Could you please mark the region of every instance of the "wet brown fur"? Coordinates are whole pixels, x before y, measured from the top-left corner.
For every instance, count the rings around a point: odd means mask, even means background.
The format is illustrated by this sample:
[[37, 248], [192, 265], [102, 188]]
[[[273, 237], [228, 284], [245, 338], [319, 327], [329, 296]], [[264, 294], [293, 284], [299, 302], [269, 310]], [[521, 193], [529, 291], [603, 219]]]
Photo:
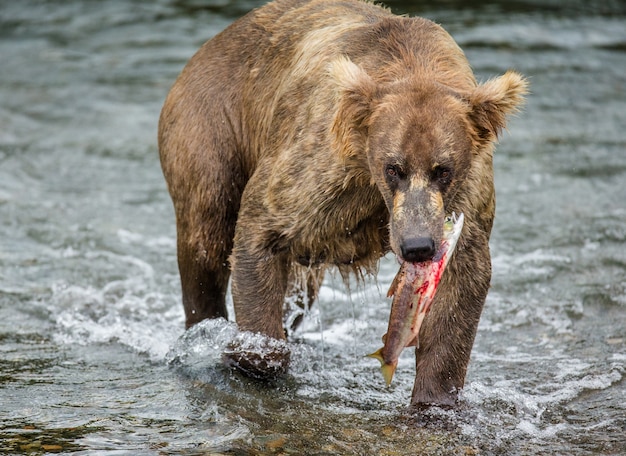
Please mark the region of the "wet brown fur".
[[[453, 404], [463, 383], [475, 332], [490, 281], [491, 269], [488, 244], [495, 208], [492, 168], [493, 145], [509, 114], [521, 104], [527, 83], [513, 71], [479, 86], [461, 50], [442, 28], [426, 19], [395, 16], [379, 6], [353, 0], [278, 0], [248, 14], [201, 47], [182, 72], [165, 101], [159, 125], [159, 143], [162, 166], [175, 207], [177, 225], [178, 255], [187, 327], [205, 318], [226, 316], [224, 299], [231, 272], [234, 307], [240, 328], [283, 339], [282, 312], [285, 295], [293, 291], [294, 276], [307, 285], [307, 291], [314, 299], [326, 265], [334, 265], [344, 272], [375, 271], [380, 257], [391, 249], [400, 256], [400, 243], [408, 236], [429, 235], [439, 242], [445, 214], [465, 213], [465, 229], [422, 330], [412, 404]], [[385, 174], [390, 164], [401, 170], [401, 179], [395, 181]], [[441, 168], [452, 170], [442, 178]]]

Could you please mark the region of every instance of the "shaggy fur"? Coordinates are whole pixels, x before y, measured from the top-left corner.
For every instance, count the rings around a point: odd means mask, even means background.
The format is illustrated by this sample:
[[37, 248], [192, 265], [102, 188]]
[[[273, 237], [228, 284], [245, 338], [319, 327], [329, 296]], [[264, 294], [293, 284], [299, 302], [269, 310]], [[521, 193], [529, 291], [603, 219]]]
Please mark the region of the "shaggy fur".
[[412, 404], [453, 404], [463, 383], [477, 325], [490, 281], [491, 269], [488, 243], [495, 207], [492, 167], [493, 145], [507, 118], [521, 103], [527, 86], [523, 78], [513, 71], [479, 86], [462, 51], [441, 27], [423, 18], [397, 17], [379, 6], [354, 0], [278, 0], [250, 13], [207, 42], [188, 63], [171, 90], [162, 111], [159, 128], [161, 162], [176, 211], [179, 266], [187, 327], [205, 318], [227, 316], [224, 301], [230, 274], [238, 327], [280, 339], [284, 338], [282, 312], [285, 296], [303, 289], [314, 299], [326, 266], [335, 264], [342, 272], [375, 271], [380, 257], [390, 250], [400, 257], [412, 239], [431, 239], [437, 246], [441, 240], [444, 217], [453, 212], [465, 214], [465, 228], [420, 336]]

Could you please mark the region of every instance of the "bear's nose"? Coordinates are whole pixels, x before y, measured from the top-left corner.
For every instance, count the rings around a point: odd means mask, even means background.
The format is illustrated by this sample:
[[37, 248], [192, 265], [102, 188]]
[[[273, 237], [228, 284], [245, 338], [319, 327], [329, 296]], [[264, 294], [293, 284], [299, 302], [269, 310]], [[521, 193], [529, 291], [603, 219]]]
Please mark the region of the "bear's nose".
[[405, 239], [401, 245], [401, 251], [403, 259], [410, 262], [423, 262], [432, 259], [435, 254], [435, 245], [434, 240], [430, 237], [417, 237], [415, 238], [411, 238]]

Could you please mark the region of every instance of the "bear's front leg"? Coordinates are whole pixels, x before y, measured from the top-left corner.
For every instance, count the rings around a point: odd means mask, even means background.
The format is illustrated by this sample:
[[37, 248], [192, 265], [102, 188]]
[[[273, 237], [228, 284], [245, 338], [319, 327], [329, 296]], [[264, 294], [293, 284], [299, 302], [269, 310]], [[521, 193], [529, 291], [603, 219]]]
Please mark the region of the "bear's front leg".
[[[283, 304], [288, 287], [290, 263], [287, 251], [277, 248], [277, 236], [267, 229], [267, 225], [260, 221], [257, 216], [251, 216], [244, 208], [238, 220], [233, 251], [230, 259], [232, 274], [231, 288], [237, 324], [240, 330], [258, 333], [279, 340], [285, 340], [285, 333], [283, 327]], [[261, 378], [279, 375], [286, 371], [289, 361], [289, 353], [285, 345], [268, 342], [262, 347], [248, 347], [236, 341], [225, 353], [225, 363], [250, 376]], [[259, 211], [258, 205], [251, 213]]]
[[236, 240], [231, 258], [232, 278], [232, 293], [237, 323], [240, 330], [260, 333], [278, 339], [285, 339], [282, 321], [282, 309], [288, 283], [288, 260], [286, 254], [272, 252], [269, 248], [249, 245]]

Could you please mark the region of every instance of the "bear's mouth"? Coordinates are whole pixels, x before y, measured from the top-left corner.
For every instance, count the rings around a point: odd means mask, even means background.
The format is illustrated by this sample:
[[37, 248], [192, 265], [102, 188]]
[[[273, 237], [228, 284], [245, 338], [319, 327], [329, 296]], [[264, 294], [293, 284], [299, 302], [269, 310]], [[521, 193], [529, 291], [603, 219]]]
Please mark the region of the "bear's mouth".
[[455, 248], [462, 231], [464, 220], [464, 214], [457, 217], [454, 213], [444, 221], [443, 240], [439, 249], [432, 260], [417, 263], [405, 261], [401, 263], [400, 269], [393, 281], [387, 295], [394, 298], [392, 304], [387, 333], [383, 336], [384, 346], [380, 349], [368, 356], [378, 359], [381, 363], [381, 370], [388, 386], [391, 382], [401, 351], [406, 347], [420, 344], [418, 336], [423, 321], [430, 308], [443, 274]]

